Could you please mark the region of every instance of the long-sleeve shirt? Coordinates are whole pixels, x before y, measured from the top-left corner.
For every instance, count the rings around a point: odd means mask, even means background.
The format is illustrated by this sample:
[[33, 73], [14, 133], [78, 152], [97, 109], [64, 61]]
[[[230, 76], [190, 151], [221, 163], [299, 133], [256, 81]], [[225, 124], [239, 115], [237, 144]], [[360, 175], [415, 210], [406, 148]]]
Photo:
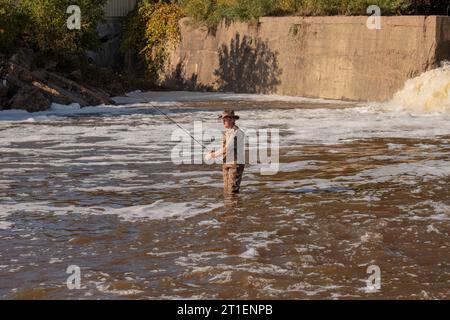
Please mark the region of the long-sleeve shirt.
[[245, 142], [245, 134], [240, 128], [235, 125], [234, 127], [225, 131], [222, 137], [222, 148], [218, 150], [214, 153], [214, 157], [223, 157], [223, 164], [244, 164], [244, 160], [245, 158], [244, 154]]

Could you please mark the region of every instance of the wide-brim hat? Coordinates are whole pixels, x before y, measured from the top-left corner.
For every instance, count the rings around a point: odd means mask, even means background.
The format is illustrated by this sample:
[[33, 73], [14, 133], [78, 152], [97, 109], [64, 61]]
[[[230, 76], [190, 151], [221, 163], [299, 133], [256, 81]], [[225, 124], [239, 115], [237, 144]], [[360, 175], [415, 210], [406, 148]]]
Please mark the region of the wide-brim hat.
[[223, 111], [221, 115], [219, 115], [219, 119], [222, 119], [227, 117], [229, 118], [236, 119], [236, 120], [240, 118], [237, 114], [236, 116], [234, 110], [231, 110], [227, 109]]

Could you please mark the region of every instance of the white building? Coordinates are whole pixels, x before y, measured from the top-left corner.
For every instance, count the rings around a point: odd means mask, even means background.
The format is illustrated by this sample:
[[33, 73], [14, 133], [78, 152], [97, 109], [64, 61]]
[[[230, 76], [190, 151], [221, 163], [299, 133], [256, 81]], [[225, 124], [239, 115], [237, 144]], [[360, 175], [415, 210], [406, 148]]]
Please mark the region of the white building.
[[133, 10], [137, 2], [137, 0], [109, 0], [105, 7], [105, 17], [108, 18], [112, 18], [125, 17], [129, 12]]

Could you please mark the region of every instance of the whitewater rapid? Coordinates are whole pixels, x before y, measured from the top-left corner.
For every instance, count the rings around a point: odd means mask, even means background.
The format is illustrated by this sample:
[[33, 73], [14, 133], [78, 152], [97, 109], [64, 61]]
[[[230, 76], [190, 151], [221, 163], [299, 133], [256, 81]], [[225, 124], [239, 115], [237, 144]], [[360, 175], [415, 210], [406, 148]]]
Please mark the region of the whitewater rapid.
[[385, 105], [386, 110], [401, 110], [413, 112], [435, 112], [450, 113], [450, 62], [444, 62], [440, 68], [437, 68], [424, 73], [417, 77], [407, 81], [402, 89], [395, 94], [392, 100]]

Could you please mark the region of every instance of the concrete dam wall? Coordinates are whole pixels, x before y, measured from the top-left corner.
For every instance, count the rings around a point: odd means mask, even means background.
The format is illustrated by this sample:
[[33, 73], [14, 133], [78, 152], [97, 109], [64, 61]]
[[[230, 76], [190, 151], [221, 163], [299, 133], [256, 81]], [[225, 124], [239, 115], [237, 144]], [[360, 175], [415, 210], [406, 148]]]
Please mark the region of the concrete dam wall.
[[192, 27], [187, 18], [180, 20], [181, 41], [170, 53], [168, 63], [161, 77], [162, 85], [170, 89], [209, 90], [286, 95], [319, 98], [367, 101], [387, 101], [404, 85], [405, 81], [431, 69], [438, 67], [442, 60], [450, 60], [450, 17], [440, 16], [421, 16], [381, 17], [381, 30], [367, 28], [367, 17], [299, 17], [289, 16], [285, 17], [263, 17], [256, 23], [233, 23], [229, 25], [222, 24], [214, 30]]

